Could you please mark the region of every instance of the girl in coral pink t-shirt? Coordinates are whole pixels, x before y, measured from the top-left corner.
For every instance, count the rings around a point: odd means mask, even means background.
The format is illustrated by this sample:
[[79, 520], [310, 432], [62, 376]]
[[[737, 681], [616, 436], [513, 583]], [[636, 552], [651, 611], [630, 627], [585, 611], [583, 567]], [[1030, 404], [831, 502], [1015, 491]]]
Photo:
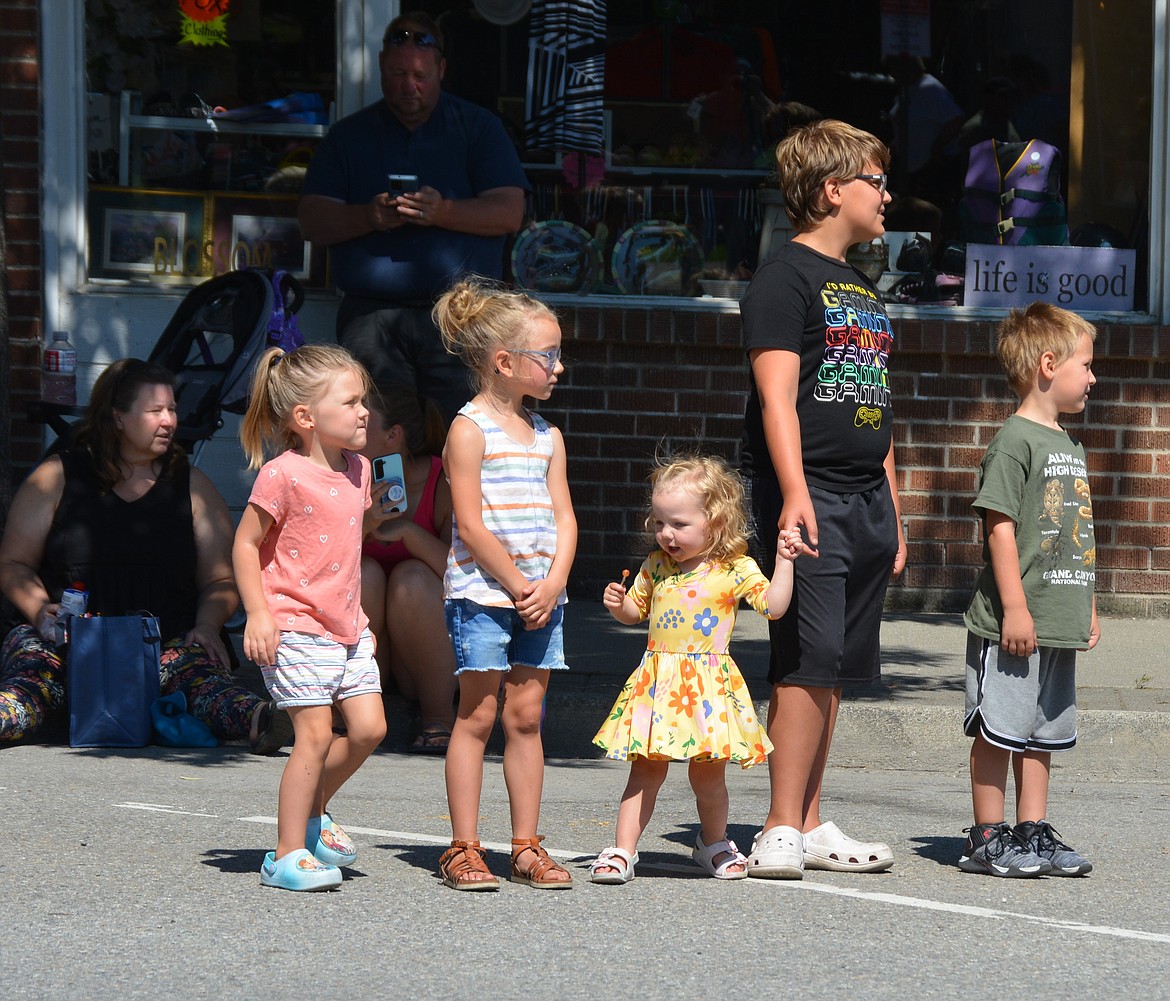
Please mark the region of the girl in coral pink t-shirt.
[[[329, 800], [383, 739], [386, 729], [374, 643], [361, 607], [360, 574], [363, 512], [369, 504], [370, 465], [359, 453], [366, 440], [368, 377], [363, 367], [341, 348], [312, 345], [287, 354], [275, 347], [260, 358], [240, 436], [252, 468], [261, 468], [236, 534], [233, 557], [236, 579], [247, 614], [243, 652], [261, 667], [269, 693], [291, 718], [296, 739], [280, 784], [276, 851], [268, 853], [261, 869], [261, 884], [293, 890], [322, 890], [341, 886], [340, 867], [356, 859], [354, 844], [326, 810]], [[262, 466], [265, 445], [282, 445], [286, 450]], [[347, 733], [333, 734], [333, 704], [342, 714]]]

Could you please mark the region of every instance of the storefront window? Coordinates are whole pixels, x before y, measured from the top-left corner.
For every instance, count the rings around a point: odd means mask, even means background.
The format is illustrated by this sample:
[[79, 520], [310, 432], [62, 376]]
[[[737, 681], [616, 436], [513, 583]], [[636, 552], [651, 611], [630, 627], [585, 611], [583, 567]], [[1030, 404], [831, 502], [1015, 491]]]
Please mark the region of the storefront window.
[[519, 284], [550, 293], [736, 297], [768, 249], [791, 235], [773, 178], [772, 149], [788, 128], [817, 117], [839, 117], [878, 135], [893, 148], [886, 242], [855, 250], [856, 262], [875, 276], [889, 302], [912, 304], [1001, 306], [1044, 295], [1076, 308], [1145, 309], [1153, 5], [1011, 0], [845, 0], [829, 5], [792, 0], [631, 0], [625, 1], [477, 0], [419, 5], [438, 19], [446, 37], [448, 90], [497, 110], [514, 135], [533, 186], [528, 223], [510, 249], [511, 274]]
[[[1083, 0], [842, 0], [832, 5], [780, 0], [412, 0], [388, 8], [427, 10], [445, 33], [446, 90], [495, 110], [513, 136], [532, 185], [525, 226], [508, 245], [506, 273], [520, 285], [548, 293], [728, 299], [739, 297], [763, 256], [792, 235], [774, 177], [772, 150], [789, 128], [819, 117], [838, 117], [877, 134], [893, 149], [886, 241], [852, 251], [891, 304], [1002, 307], [1040, 296], [1084, 311], [1147, 309], [1153, 0], [1111, 5]], [[89, 276], [92, 281], [193, 282], [246, 263], [285, 267], [316, 287], [328, 285], [327, 254], [299, 239], [294, 212], [305, 165], [334, 115], [338, 4], [298, 0], [86, 0]]]
[[156, 283], [197, 281], [242, 265], [261, 265], [290, 270], [312, 286], [326, 284], [326, 256], [301, 240], [294, 215], [304, 170], [330, 119], [336, 87], [335, 4], [301, 0], [88, 0], [86, 7], [86, 56], [88, 104], [88, 271], [90, 279]]

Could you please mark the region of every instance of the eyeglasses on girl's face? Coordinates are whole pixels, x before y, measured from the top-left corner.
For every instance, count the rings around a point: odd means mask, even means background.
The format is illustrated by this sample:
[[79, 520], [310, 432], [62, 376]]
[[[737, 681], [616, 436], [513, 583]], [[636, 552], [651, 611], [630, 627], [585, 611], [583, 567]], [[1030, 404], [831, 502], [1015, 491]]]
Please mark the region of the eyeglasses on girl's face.
[[547, 372], [552, 372], [560, 361], [562, 357], [562, 351], [560, 347], [546, 351], [540, 351], [529, 349], [512, 349], [510, 353], [529, 356], [538, 361]]
[[434, 48], [442, 55], [442, 48], [435, 36], [428, 32], [404, 29], [388, 32], [384, 38], [384, 46], [393, 46], [397, 47], [412, 42], [417, 48]]

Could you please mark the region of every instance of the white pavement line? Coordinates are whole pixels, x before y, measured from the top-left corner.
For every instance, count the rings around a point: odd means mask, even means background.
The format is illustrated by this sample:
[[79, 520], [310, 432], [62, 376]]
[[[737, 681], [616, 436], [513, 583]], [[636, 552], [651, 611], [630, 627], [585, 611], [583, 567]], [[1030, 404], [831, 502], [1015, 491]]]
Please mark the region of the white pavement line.
[[[1170, 935], [1111, 926], [1093, 925], [1051, 917], [918, 898], [895, 894], [793, 880], [762, 880], [748, 878], [743, 883], [761, 885], [780, 884], [788, 888], [822, 893], [918, 909], [939, 911], [981, 918], [1022, 920], [1059, 929], [1135, 940], [1170, 944]], [[344, 828], [348, 832], [422, 843], [448, 846], [450, 838], [415, 833], [354, 826], [345, 823]], [[639, 868], [660, 871], [695, 872], [695, 867], [685, 864], [642, 862]], [[573, 852], [547, 848], [549, 856], [567, 860], [595, 858], [596, 852]], [[239, 817], [240, 822], [248, 822], [275, 825], [275, 817]], [[486, 842], [483, 847], [493, 851], [510, 852], [510, 844]]]
[[217, 815], [175, 809], [167, 805], [131, 802], [113, 804], [115, 807], [147, 811], [191, 816], [206, 817], [217, 817]]
[[[446, 847], [450, 845], [451, 838], [431, 836], [412, 832], [404, 832], [355, 826], [346, 823], [342, 825], [346, 833], [356, 833], [422, 843], [439, 845]], [[568, 860], [592, 858], [595, 853], [574, 853], [551, 849], [547, 849], [548, 855]], [[484, 842], [481, 846], [491, 851], [511, 852], [511, 844]], [[242, 822], [248, 822], [275, 825], [277, 820], [273, 817], [255, 817], [238, 818]]]
[[770, 881], [748, 879], [748, 883], [782, 882], [794, 888], [927, 910], [934, 910], [976, 917], [1023, 920], [1065, 930], [1076, 931], [1121, 938], [1170, 944], [1170, 935], [1116, 927], [1092, 925], [1052, 917], [909, 897], [896, 894], [861, 890], [802, 881]]

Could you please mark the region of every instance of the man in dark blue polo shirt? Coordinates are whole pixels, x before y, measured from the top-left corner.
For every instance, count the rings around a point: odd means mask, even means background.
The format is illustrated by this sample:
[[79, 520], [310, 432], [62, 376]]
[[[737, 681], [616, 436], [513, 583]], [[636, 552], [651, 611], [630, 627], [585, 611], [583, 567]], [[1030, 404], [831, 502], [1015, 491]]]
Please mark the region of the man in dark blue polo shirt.
[[[387, 26], [379, 59], [384, 99], [340, 120], [330, 129], [309, 166], [297, 216], [305, 239], [331, 247], [334, 284], [346, 294], [337, 317], [337, 340], [364, 363], [378, 382], [413, 384], [420, 393], [437, 401], [448, 421], [471, 395], [463, 363], [446, 353], [429, 313], [436, 295], [465, 273], [501, 278], [505, 235], [520, 228], [528, 184], [515, 149], [498, 118], [487, 110], [440, 90], [446, 67], [442, 35], [431, 17], [418, 12], [400, 15]], [[417, 191], [409, 180], [389, 181], [390, 175], [418, 179]]]

